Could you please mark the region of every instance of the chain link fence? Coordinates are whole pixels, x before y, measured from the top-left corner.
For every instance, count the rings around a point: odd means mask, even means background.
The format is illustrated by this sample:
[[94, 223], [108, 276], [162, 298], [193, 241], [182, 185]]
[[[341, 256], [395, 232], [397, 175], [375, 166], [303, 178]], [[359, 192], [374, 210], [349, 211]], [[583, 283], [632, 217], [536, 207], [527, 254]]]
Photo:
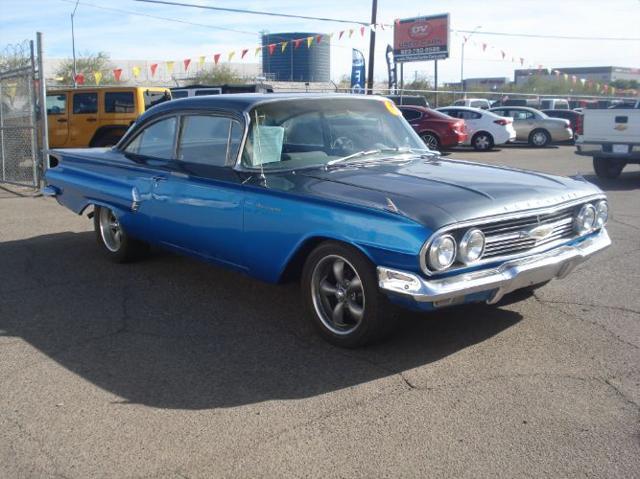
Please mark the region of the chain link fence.
[[19, 44], [6, 46], [0, 53], [0, 182], [35, 187], [39, 185], [39, 171], [38, 167], [39, 147], [39, 136], [37, 126], [35, 61], [33, 47], [33, 42], [26, 41]]

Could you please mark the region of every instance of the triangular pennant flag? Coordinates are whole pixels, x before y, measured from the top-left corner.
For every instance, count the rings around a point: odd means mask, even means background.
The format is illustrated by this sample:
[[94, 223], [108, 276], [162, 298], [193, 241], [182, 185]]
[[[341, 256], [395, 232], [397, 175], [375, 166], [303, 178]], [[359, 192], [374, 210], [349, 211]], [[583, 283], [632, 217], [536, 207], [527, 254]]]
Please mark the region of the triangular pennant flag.
[[380, 26], [380, 29], [384, 31], [385, 29], [385, 25], [383, 24], [378, 25]]
[[206, 58], [205, 56], [199, 56], [198, 65], [199, 63], [199, 68], [201, 69], [203, 68], [205, 64]]
[[345, 30], [341, 31], [340, 30], [338, 39], [340, 40], [344, 34], [346, 32], [344, 31]]
[[506, 53], [505, 52], [501, 50], [502, 59], [504, 60], [506, 56]]
[[158, 65], [159, 64], [155, 63], [150, 65], [151, 76], [153, 77], [155, 76]]
[[313, 37], [311, 36], [309, 37], [307, 37], [307, 46], [309, 49], [313, 41]]
[[235, 55], [235, 51], [231, 51], [230, 53], [229, 51], [228, 57], [228, 61], [230, 62], [234, 56]]
[[284, 53], [284, 51], [285, 51], [288, 44], [288, 41], [287, 43], [286, 41], [281, 43], [281, 52]]
[[103, 74], [99, 71], [97, 71], [93, 73], [95, 81], [96, 86], [100, 85], [101, 80], [103, 76]]
[[365, 32], [365, 28], [363, 25], [361, 28], [360, 26], [360, 30], [361, 36], [364, 36]]
[[248, 52], [250, 50], [246, 49], [243, 49], [241, 53], [241, 59], [243, 59]]
[[134, 77], [134, 78], [138, 78], [141, 72], [141, 70], [139, 66], [133, 66], [132, 69], [132, 73]]
[[214, 54], [213, 59], [214, 57], [214, 64], [217, 65], [220, 59], [221, 55], [220, 53], [216, 53], [218, 54]]
[[322, 34], [316, 36], [316, 43], [320, 44], [322, 40], [323, 36]]
[[520, 62], [521, 66], [524, 65], [524, 58], [520, 57]]
[[566, 72], [565, 74], [564, 72], [563, 77], [565, 81], [569, 79], [569, 76]]
[[616, 88], [615, 87], [611, 87], [611, 94], [614, 95], [615, 95], [616, 91]]
[[260, 53], [262, 49], [262, 47], [256, 47], [255, 50], [255, 56], [258, 56]]
[[113, 70], [114, 77], [116, 81], [120, 81], [121, 76], [122, 72], [122, 69], [118, 68], [117, 68]]
[[[84, 75], [82, 73], [78, 73], [75, 77], [75, 81], [77, 85], [84, 85], [85, 79]], [[14, 95], [12, 96], [15, 96], [15, 92]]]
[[354, 29], [349, 29], [349, 38], [351, 38], [354, 32]]
[[184, 67], [184, 71], [187, 72], [190, 64], [191, 63], [191, 59], [184, 59], [183, 62]]
[[268, 47], [269, 55], [273, 55], [274, 52], [276, 47], [276, 44], [269, 44]]
[[166, 64], [166, 68], [169, 75], [171, 75], [173, 71], [175, 62], [173, 61], [167, 61]]
[[482, 48], [483, 52], [486, 51], [487, 45], [486, 43], [482, 43]]
[[559, 76], [561, 72], [558, 70], [554, 70], [554, 74], [556, 75], [557, 78]]
[[294, 45], [294, 49], [300, 48], [299, 47], [302, 41], [302, 39], [296, 39], [294, 40], [293, 41]]
[[542, 71], [543, 69], [543, 65], [538, 65], [538, 71]]

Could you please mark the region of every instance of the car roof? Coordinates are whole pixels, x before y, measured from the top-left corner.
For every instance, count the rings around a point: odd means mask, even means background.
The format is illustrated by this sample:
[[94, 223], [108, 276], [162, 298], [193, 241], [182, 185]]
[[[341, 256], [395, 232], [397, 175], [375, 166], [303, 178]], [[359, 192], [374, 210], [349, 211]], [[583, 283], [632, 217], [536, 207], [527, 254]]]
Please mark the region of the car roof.
[[514, 105], [515, 106], [506, 105], [505, 106], [493, 107], [489, 109], [489, 111], [498, 110], [508, 109], [511, 110], [520, 110], [534, 112], [539, 112], [540, 110], [530, 107]]
[[435, 110], [439, 110], [447, 109], [456, 110], [461, 110], [472, 111], [480, 113], [484, 113], [488, 110], [485, 110], [473, 107], [463, 106], [447, 106], [443, 107], [440, 107]]

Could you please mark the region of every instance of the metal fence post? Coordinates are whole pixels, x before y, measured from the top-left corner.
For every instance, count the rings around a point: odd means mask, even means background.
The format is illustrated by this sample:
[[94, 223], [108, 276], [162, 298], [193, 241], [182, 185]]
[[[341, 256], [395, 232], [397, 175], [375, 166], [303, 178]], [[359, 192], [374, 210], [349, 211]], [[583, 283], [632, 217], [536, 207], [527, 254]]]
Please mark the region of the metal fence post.
[[46, 89], [43, 62], [44, 64], [43, 49], [43, 35], [41, 32], [37, 32], [36, 45], [37, 43], [37, 56], [38, 68], [39, 90], [40, 118], [41, 136], [42, 140], [41, 157], [42, 173], [43, 177], [49, 166], [49, 154], [48, 119], [46, 105]]
[[2, 82], [0, 80], [0, 143], [1, 149], [0, 151], [2, 159], [2, 182], [6, 181], [5, 151], [4, 132], [4, 103], [2, 86]]
[[31, 152], [33, 167], [33, 186], [37, 188], [39, 186], [38, 167], [38, 159], [37, 116], [36, 107], [37, 103], [36, 99], [35, 78], [34, 42], [32, 40], [29, 42], [30, 50], [30, 58], [31, 76], [28, 82], [28, 94], [31, 105], [31, 143], [32, 145]]

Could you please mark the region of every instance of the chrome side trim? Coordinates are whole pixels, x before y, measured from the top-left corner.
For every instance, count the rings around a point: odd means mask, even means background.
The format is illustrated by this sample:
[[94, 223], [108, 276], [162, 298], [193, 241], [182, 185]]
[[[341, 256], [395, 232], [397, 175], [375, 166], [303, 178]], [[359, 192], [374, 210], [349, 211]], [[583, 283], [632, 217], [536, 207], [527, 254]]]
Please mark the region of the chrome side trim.
[[[459, 270], [468, 268], [463, 266], [436, 272], [429, 270], [426, 261], [426, 253], [434, 238], [442, 234], [450, 231], [467, 227], [476, 227], [480, 228], [485, 225], [494, 223], [539, 215], [552, 214], [562, 210], [568, 208], [584, 203], [601, 199], [606, 199], [606, 195], [602, 194], [596, 194], [583, 197], [566, 202], [546, 207], [503, 214], [487, 217], [479, 218], [451, 224], [437, 230], [426, 240], [419, 253], [420, 268], [425, 275], [430, 276], [440, 273]], [[473, 266], [516, 259], [536, 253], [567, 241], [570, 239], [564, 238], [557, 241], [544, 244], [537, 247], [518, 254], [482, 259], [475, 263]]]
[[379, 266], [377, 270], [379, 287], [382, 291], [407, 297], [419, 302], [433, 302], [436, 306], [441, 305], [456, 304], [464, 301], [464, 296], [475, 293], [494, 291], [486, 303], [493, 304], [499, 301], [505, 294], [521, 288], [542, 283], [555, 278], [561, 279], [568, 275], [574, 268], [594, 254], [608, 247], [612, 243], [605, 228], [574, 245], [567, 245], [542, 253], [512, 260], [494, 268], [478, 270], [453, 276], [436, 279], [425, 279], [414, 273], [396, 270]]

